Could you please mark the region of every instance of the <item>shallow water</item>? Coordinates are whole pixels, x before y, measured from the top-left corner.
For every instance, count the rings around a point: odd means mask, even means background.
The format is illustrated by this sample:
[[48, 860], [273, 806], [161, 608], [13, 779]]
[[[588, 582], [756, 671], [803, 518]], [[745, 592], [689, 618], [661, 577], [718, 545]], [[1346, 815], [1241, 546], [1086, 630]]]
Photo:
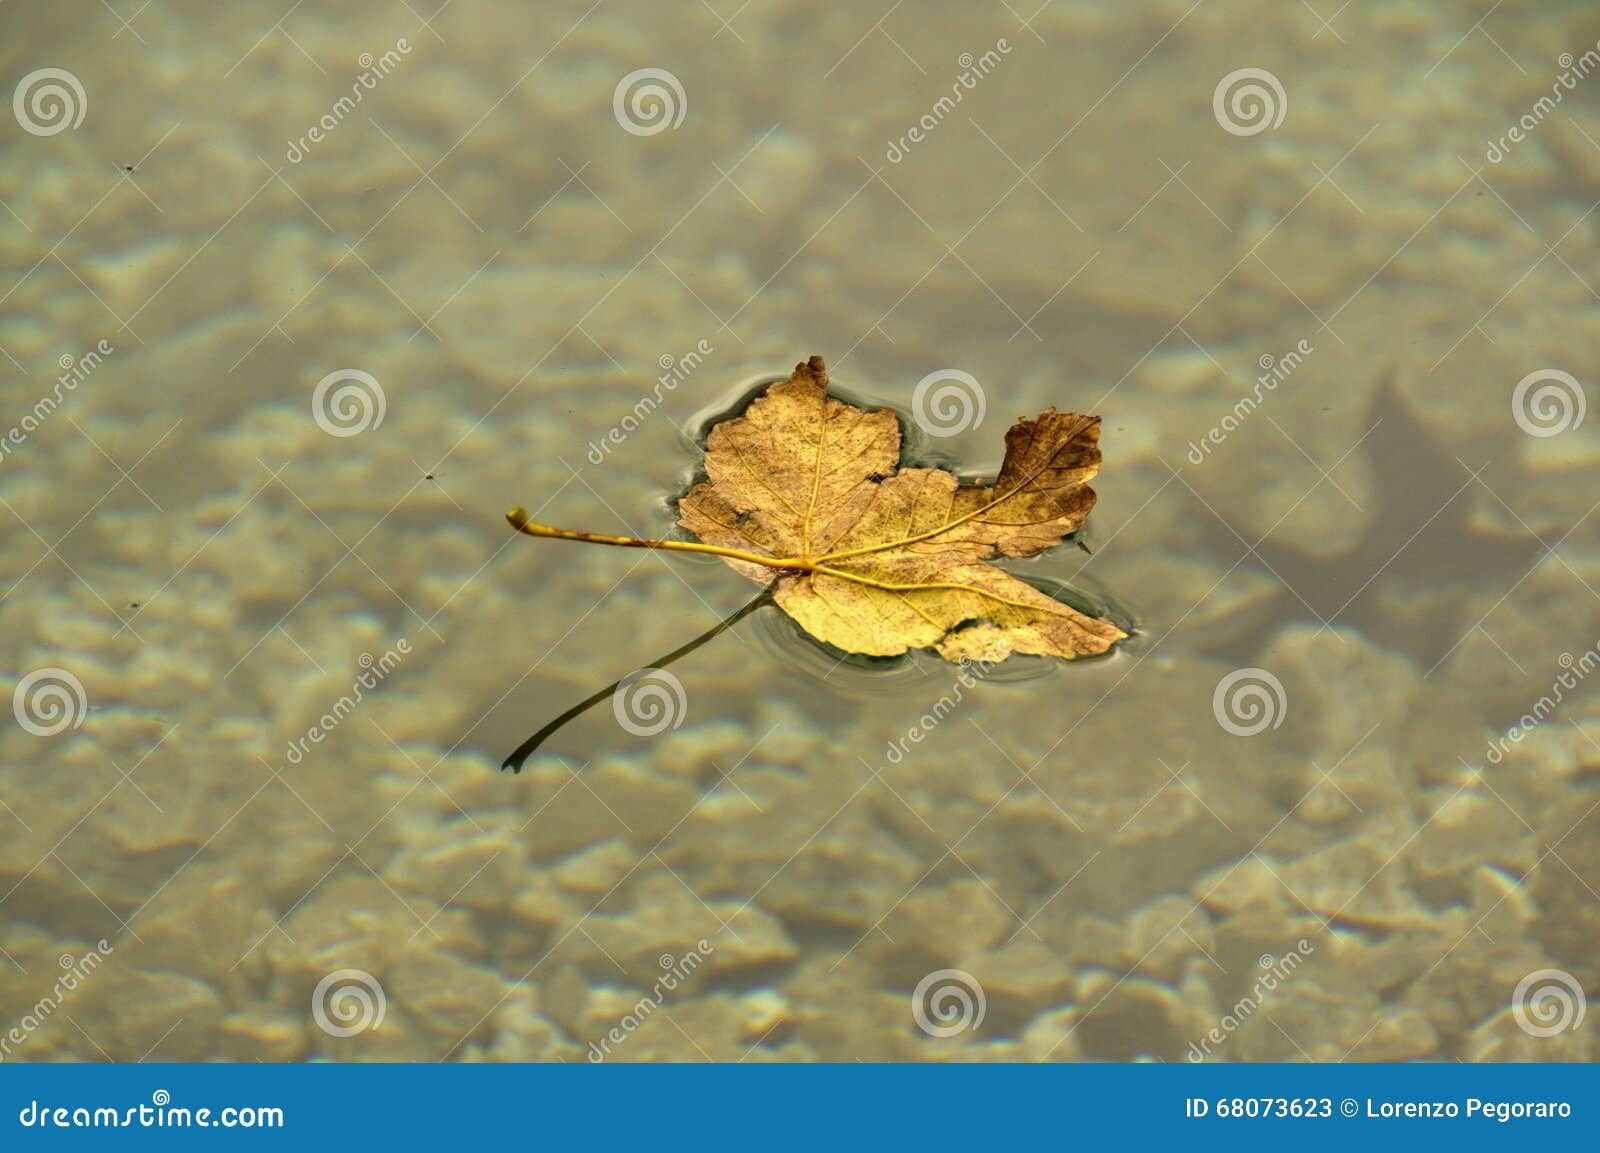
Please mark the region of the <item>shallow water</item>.
[[[0, 732], [0, 1058], [47, 1059], [1593, 1059], [1600, 884], [1598, 434], [1591, 353], [1600, 330], [1600, 18], [1587, 3], [1056, 3], [1045, 5], [519, 3], [79, 6], [15, 0], [0, 9], [0, 63], [16, 98], [0, 126], [0, 620], [14, 720]], [[1015, 661], [975, 679], [928, 653], [871, 663], [813, 645], [770, 608], [560, 731], [517, 777], [496, 770], [520, 739], [574, 702], [705, 630], [758, 591], [720, 561], [516, 537], [503, 510], [597, 533], [667, 535], [706, 420], [813, 353], [848, 396], [898, 408], [917, 457], [992, 475], [1010, 422], [1051, 405], [1104, 417], [1099, 499], [1082, 542], [1010, 567], [1125, 613], [1136, 635], [1103, 661]], [[917, 405], [918, 382], [950, 371], [967, 407]]]

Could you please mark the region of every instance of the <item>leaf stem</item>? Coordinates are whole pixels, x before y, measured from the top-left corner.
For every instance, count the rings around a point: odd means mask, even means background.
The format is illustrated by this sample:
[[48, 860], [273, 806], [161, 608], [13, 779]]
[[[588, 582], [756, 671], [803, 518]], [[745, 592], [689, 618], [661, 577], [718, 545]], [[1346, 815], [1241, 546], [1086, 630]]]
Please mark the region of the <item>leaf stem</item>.
[[[502, 769], [520, 773], [525, 762], [546, 740], [566, 724], [615, 691], [626, 677], [612, 682], [562, 713], [528, 738], [503, 762]], [[772, 603], [774, 586], [769, 584], [758, 596], [699, 636], [642, 667], [661, 669], [705, 644], [763, 606]], [[570, 534], [570, 538], [589, 539], [585, 534]]]
[[776, 558], [746, 551], [705, 544], [682, 541], [605, 535], [564, 529], [532, 522], [523, 506], [517, 506], [506, 514], [507, 521], [517, 531], [531, 536], [578, 541], [616, 546], [707, 554], [742, 561], [777, 570], [811, 571], [816, 563], [804, 558]]

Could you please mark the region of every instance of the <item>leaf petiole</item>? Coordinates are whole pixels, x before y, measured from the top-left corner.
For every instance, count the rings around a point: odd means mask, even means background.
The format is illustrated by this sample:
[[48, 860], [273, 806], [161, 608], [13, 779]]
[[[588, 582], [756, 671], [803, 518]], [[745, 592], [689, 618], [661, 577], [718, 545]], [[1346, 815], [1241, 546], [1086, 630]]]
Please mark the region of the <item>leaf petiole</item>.
[[684, 541], [616, 536], [569, 530], [532, 522], [521, 505], [506, 513], [507, 522], [517, 531], [531, 536], [602, 544], [614, 546], [707, 554], [742, 561], [777, 570], [796, 571], [812, 571], [817, 563], [803, 558], [776, 558], [741, 550]]

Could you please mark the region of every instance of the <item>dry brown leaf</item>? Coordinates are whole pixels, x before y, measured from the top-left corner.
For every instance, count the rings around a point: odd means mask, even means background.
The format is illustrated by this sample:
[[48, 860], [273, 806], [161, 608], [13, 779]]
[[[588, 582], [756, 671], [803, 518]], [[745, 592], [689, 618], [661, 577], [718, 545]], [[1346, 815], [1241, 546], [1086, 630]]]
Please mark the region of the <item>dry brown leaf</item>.
[[1096, 498], [1087, 482], [1099, 470], [1099, 418], [1050, 410], [1017, 423], [1006, 435], [1006, 457], [994, 484], [964, 483], [940, 468], [901, 468], [899, 423], [891, 410], [864, 411], [828, 395], [824, 360], [815, 356], [753, 402], [742, 416], [716, 424], [710, 433], [705, 463], [709, 480], [694, 487], [680, 502], [680, 523], [708, 544], [765, 558], [758, 564], [734, 555], [723, 558], [744, 575], [766, 583], [777, 568], [776, 603], [814, 637], [853, 653], [889, 657], [917, 647], [933, 648], [949, 659], [997, 660], [1013, 652], [1070, 657], [1101, 653], [1126, 634], [1114, 624], [1079, 613], [987, 562], [997, 556], [1027, 556], [1051, 547], [1081, 526]]
[[852, 653], [891, 657], [912, 648], [933, 648], [949, 660], [999, 660], [1012, 653], [1073, 657], [1103, 653], [1126, 634], [1113, 623], [1082, 614], [987, 562], [995, 558], [1029, 556], [1057, 544], [1082, 525], [1096, 498], [1087, 482], [1099, 470], [1099, 418], [1050, 410], [1012, 426], [1000, 474], [993, 483], [964, 483], [940, 468], [901, 468], [899, 423], [891, 410], [864, 411], [830, 396], [823, 358], [813, 357], [754, 401], [742, 415], [719, 423], [710, 431], [705, 463], [708, 477], [680, 501], [680, 523], [705, 544], [598, 536], [532, 524], [520, 508], [509, 514], [514, 527], [531, 534], [622, 545], [714, 553], [750, 579], [772, 584], [775, 602], [814, 637]]

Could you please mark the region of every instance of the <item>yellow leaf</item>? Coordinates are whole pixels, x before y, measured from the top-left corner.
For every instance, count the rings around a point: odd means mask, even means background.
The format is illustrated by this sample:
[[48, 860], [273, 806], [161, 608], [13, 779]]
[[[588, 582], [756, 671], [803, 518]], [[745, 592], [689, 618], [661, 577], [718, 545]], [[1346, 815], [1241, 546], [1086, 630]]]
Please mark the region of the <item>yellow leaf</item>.
[[1087, 481], [1099, 471], [1099, 418], [1050, 410], [1012, 426], [1000, 473], [993, 483], [964, 483], [940, 468], [900, 468], [899, 422], [891, 410], [864, 411], [829, 395], [823, 358], [814, 356], [752, 403], [741, 416], [718, 423], [709, 434], [705, 465], [708, 478], [682, 497], [679, 522], [703, 542], [655, 541], [573, 532], [530, 523], [520, 507], [508, 515], [514, 527], [533, 535], [719, 555], [739, 573], [771, 586], [775, 602], [810, 634], [847, 652], [886, 657], [914, 648], [933, 648], [949, 660], [999, 660], [1013, 652], [1070, 658], [1101, 653], [1127, 635], [1114, 624], [1078, 612], [987, 562], [997, 557], [1028, 556], [1053, 546], [1082, 525], [1096, 498]]

